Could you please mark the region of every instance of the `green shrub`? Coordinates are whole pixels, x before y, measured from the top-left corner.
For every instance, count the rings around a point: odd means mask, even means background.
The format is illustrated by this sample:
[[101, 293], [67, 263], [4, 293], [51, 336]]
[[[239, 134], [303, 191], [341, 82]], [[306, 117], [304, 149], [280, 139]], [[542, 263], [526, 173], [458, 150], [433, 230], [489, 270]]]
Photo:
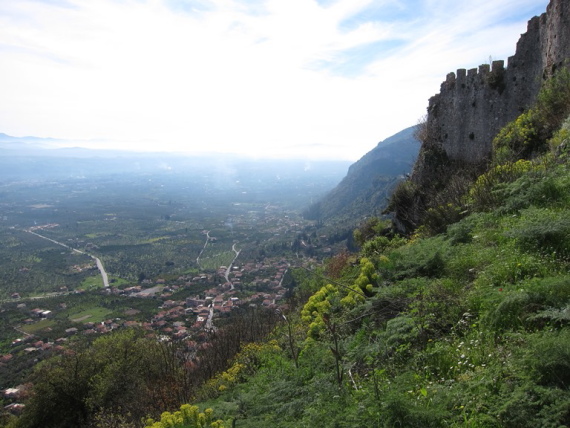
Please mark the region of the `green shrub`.
[[500, 422], [500, 426], [506, 428], [533, 428], [537, 427], [546, 428], [556, 428], [567, 427], [570, 423], [570, 394], [566, 391], [542, 387], [532, 382], [515, 385], [512, 391], [504, 391], [503, 396], [497, 398], [495, 405], [497, 418]]
[[549, 141], [549, 144], [552, 151], [556, 151], [560, 154], [566, 152], [570, 149], [570, 116], [566, 118], [561, 127], [553, 136]]
[[549, 253], [557, 253], [564, 256], [570, 254], [570, 217], [567, 211], [556, 211], [544, 208], [530, 208], [521, 212], [521, 218], [517, 226], [505, 234], [512, 238], [514, 238], [519, 248], [525, 251], [537, 251]]
[[388, 276], [392, 276], [398, 279], [409, 278], [419, 276], [436, 278], [444, 274], [445, 261], [449, 247], [449, 242], [442, 236], [433, 238], [423, 239], [406, 245], [391, 253], [389, 257], [392, 262], [391, 272], [386, 273]]
[[450, 202], [428, 208], [423, 219], [423, 224], [417, 231], [426, 236], [433, 236], [445, 231], [448, 226], [460, 220], [464, 216], [462, 207]]
[[417, 203], [420, 197], [420, 190], [416, 184], [409, 180], [404, 180], [399, 183], [392, 194], [385, 212], [396, 212], [396, 216], [399, 222], [401, 222], [404, 230], [409, 231], [417, 227]]
[[570, 302], [570, 276], [565, 275], [556, 276], [533, 279], [521, 285], [529, 292], [537, 294], [541, 296], [545, 305], [547, 306], [560, 308]]
[[540, 130], [541, 126], [540, 119], [536, 110], [529, 110], [521, 115], [501, 129], [493, 141], [493, 161], [495, 165], [499, 165], [510, 162], [515, 162], [520, 159], [526, 159], [536, 153], [546, 152], [546, 141], [541, 140]]
[[536, 377], [538, 383], [547, 386], [552, 386], [564, 389], [570, 389], [570, 330], [566, 329], [558, 332], [547, 332], [535, 338], [531, 345], [531, 349], [528, 356], [528, 364], [531, 370], [532, 375]]
[[485, 324], [496, 331], [515, 330], [524, 326], [524, 322], [528, 313], [533, 311], [536, 307], [541, 305], [540, 298], [525, 292], [515, 292], [506, 295], [494, 309], [484, 319]]
[[383, 400], [383, 405], [381, 414], [382, 424], [381, 426], [387, 428], [397, 427], [418, 428], [434, 428], [447, 426], [446, 419], [448, 415], [446, 409], [435, 407], [425, 407], [405, 398], [401, 395], [391, 394]]
[[509, 160], [494, 167], [485, 173], [480, 175], [469, 191], [468, 198], [468, 203], [475, 211], [486, 211], [500, 206], [504, 198], [504, 194], [501, 190], [501, 185], [512, 182], [516, 180], [530, 171], [538, 167], [531, 162], [524, 160], [517, 160], [515, 163]]
[[570, 192], [570, 175], [562, 168], [558, 168], [543, 174], [528, 174], [524, 175], [517, 180], [504, 186], [501, 190], [499, 195], [502, 199], [500, 213], [512, 213], [529, 207], [532, 205], [539, 207], [558, 205], [562, 205], [567, 202]]
[[488, 327], [496, 331], [515, 330], [519, 328], [526, 328], [541, 327], [548, 318], [544, 313], [548, 308], [552, 311], [566, 307], [570, 301], [570, 277], [566, 276], [561, 277], [535, 278], [518, 284], [517, 290], [504, 289], [498, 293], [491, 308], [483, 320]]
[[570, 70], [567, 68], [562, 68], [551, 78], [544, 83], [537, 97], [536, 105], [540, 120], [543, 124], [543, 132], [549, 139], [553, 131], [561, 127], [563, 121], [567, 118], [570, 113]]
[[474, 226], [472, 222], [468, 221], [460, 221], [456, 223], [449, 226], [446, 233], [452, 245], [455, 245], [463, 243], [470, 243], [472, 240], [472, 235]]
[[366, 242], [379, 235], [384, 231], [389, 228], [390, 222], [386, 220], [382, 220], [377, 217], [372, 217], [363, 222], [358, 228], [354, 230], [353, 235], [354, 240], [358, 246], [362, 246]]

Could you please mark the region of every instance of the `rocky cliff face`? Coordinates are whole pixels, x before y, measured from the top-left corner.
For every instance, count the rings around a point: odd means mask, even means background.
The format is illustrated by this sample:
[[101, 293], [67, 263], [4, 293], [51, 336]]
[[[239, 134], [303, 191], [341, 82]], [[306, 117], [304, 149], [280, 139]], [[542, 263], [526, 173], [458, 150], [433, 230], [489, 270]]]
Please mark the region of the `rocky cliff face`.
[[466, 70], [461, 68], [455, 73], [450, 73], [442, 84], [440, 93], [429, 99], [427, 126], [430, 142], [439, 145], [444, 149], [449, 159], [475, 163], [485, 160], [491, 153], [493, 138], [502, 127], [513, 120], [533, 103], [543, 80], [548, 77], [558, 68], [566, 64], [570, 56], [570, 0], [551, 0], [546, 12], [539, 17], [532, 18], [528, 23], [527, 31], [518, 41], [515, 55], [509, 58], [506, 68], [503, 61], [494, 61], [492, 65], [482, 65], [477, 69]]

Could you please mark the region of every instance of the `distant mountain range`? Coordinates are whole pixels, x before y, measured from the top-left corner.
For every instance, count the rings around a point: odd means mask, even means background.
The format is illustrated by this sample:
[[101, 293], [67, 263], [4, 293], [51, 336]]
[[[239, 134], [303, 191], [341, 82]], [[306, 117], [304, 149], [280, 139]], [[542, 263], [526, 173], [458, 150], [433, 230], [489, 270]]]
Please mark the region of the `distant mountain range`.
[[331, 221], [337, 220], [352, 225], [356, 223], [363, 217], [377, 214], [386, 207], [390, 195], [396, 184], [410, 172], [417, 157], [420, 147], [420, 143], [414, 136], [416, 125], [403, 130], [381, 142], [373, 149], [350, 167], [346, 176], [337, 186], [321, 200], [307, 209], [305, 215], [308, 219]]
[[131, 156], [146, 155], [146, 153], [139, 153], [127, 151], [91, 149], [79, 147], [69, 147], [71, 141], [67, 140], [51, 138], [45, 138], [29, 136], [21, 137], [15, 137], [0, 132], [0, 152], [6, 156], [36, 156], [90, 158], [93, 157], [115, 157], [125, 155]]
[[28, 136], [26, 137], [17, 137], [11, 136], [0, 132], [0, 143], [4, 143], [25, 144], [35, 144], [39, 145], [46, 144], [52, 144], [61, 141], [56, 139], [50, 138], [44, 138]]

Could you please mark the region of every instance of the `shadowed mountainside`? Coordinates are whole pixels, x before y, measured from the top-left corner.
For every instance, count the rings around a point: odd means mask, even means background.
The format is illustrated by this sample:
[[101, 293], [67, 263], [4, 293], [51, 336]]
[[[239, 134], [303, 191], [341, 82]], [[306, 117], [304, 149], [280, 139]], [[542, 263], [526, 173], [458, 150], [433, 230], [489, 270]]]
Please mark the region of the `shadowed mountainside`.
[[414, 136], [416, 125], [403, 130], [379, 143], [378, 145], [350, 167], [346, 176], [338, 185], [321, 200], [314, 204], [305, 212], [305, 216], [310, 219], [321, 220], [357, 220], [364, 216], [369, 216], [382, 210], [386, 205], [391, 192], [399, 181], [411, 172], [412, 167], [418, 154], [420, 143]]

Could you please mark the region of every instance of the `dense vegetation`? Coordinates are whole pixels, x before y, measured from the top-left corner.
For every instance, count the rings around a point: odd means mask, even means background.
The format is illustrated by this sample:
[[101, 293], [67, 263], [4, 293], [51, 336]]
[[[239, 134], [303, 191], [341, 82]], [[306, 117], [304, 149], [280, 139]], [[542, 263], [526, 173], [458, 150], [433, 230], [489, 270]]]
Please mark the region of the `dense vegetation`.
[[[494, 141], [496, 155], [486, 172], [441, 206], [433, 206], [428, 221], [409, 238], [390, 234], [387, 222], [372, 218], [354, 233], [361, 251], [336, 255], [321, 269], [295, 271], [289, 281], [297, 287], [288, 311], [244, 324], [240, 330], [205, 348], [230, 350], [217, 353], [217, 364], [206, 369], [210, 357], [193, 360], [204, 381], [190, 389], [176, 389], [179, 367], [150, 360], [165, 346], [143, 337], [110, 336], [88, 348], [40, 365], [36, 373], [36, 392], [21, 418], [8, 423], [20, 427], [76, 426], [127, 427], [144, 425], [155, 428], [176, 427], [395, 427], [570, 427], [570, 86], [567, 72], [563, 72], [542, 91], [535, 109], [508, 126]], [[74, 424], [67, 419], [73, 410], [48, 420], [46, 410], [71, 401], [77, 404]], [[149, 352], [128, 353], [136, 343], [145, 343]], [[170, 402], [151, 399], [166, 388]], [[245, 333], [259, 326], [267, 326], [252, 337]], [[532, 143], [521, 149], [528, 136], [533, 128]], [[93, 364], [81, 365], [81, 358], [92, 358]], [[139, 361], [152, 371], [140, 371]], [[141, 421], [143, 413], [154, 418]], [[79, 374], [82, 383], [71, 382]]]

